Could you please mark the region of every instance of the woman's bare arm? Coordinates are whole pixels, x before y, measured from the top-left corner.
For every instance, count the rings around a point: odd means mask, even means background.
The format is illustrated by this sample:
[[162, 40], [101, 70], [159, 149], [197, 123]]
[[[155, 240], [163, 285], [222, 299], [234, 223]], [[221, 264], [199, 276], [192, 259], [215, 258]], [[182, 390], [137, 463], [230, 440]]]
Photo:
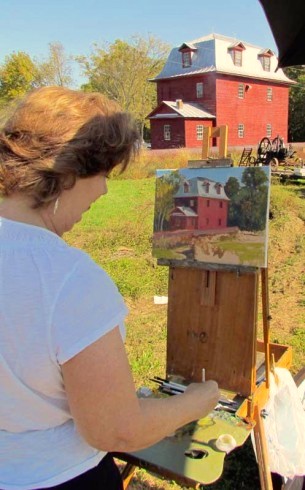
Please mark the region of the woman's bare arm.
[[62, 365], [63, 377], [72, 415], [81, 434], [90, 445], [104, 451], [131, 451], [138, 450], [153, 444], [183, 425], [206, 415], [213, 409], [219, 398], [219, 391], [216, 383], [212, 381], [204, 383], [195, 383], [190, 385], [184, 394], [161, 399], [141, 399], [137, 398], [130, 368], [125, 350], [118, 328], [117, 327]]

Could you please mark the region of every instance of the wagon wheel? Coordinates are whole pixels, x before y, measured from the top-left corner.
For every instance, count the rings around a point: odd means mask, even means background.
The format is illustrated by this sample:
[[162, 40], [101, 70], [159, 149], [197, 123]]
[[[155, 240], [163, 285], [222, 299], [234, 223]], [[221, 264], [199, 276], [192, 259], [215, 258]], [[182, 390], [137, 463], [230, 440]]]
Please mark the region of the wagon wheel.
[[274, 159], [273, 157], [270, 161], [270, 164], [272, 168], [272, 169], [277, 170], [277, 169], [279, 165], [279, 161], [278, 159], [274, 157]]
[[272, 150], [278, 152], [279, 150], [280, 149], [284, 147], [284, 145], [283, 138], [282, 138], [279, 136], [277, 136], [277, 137], [273, 139], [271, 144], [272, 146]]
[[271, 142], [269, 138], [268, 137], [264, 137], [260, 142], [258, 148], [258, 156], [259, 156], [261, 160], [265, 160], [268, 152], [271, 150]]

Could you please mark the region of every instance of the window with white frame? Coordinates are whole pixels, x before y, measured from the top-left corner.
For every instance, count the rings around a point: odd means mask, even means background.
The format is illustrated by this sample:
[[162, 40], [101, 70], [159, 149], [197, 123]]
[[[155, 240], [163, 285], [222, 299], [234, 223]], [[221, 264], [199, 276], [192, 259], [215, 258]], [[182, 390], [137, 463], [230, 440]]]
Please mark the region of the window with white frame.
[[197, 140], [203, 140], [203, 125], [197, 125], [196, 128]]
[[184, 51], [186, 52], [182, 52], [182, 64], [183, 68], [190, 67], [192, 63], [191, 62], [191, 51]]
[[201, 82], [197, 83], [196, 84], [196, 97], [198, 98], [202, 98], [203, 96], [203, 83]]
[[171, 140], [171, 126], [169, 125], [164, 125], [164, 140], [168, 141]]
[[266, 125], [266, 137], [271, 138], [272, 134], [272, 126], [270, 123]]
[[268, 87], [267, 90], [267, 101], [272, 101], [273, 99], [273, 91], [271, 87]]
[[243, 138], [244, 136], [244, 124], [240, 123], [239, 125], [238, 123], [238, 136], [239, 138]]
[[262, 62], [262, 66], [264, 71], [270, 71], [271, 64], [271, 60], [269, 56], [262, 56], [261, 60]]
[[238, 84], [238, 98], [243, 99], [245, 94], [245, 86], [242, 82], [241, 84]]
[[242, 50], [233, 49], [233, 62], [235, 66], [242, 66]]

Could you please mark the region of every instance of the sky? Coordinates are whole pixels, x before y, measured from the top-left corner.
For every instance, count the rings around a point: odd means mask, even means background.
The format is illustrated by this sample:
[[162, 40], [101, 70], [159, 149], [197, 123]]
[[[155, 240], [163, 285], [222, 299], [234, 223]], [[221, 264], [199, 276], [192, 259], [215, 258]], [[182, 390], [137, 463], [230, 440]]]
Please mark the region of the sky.
[[[186, 168], [180, 169], [179, 173], [183, 175], [185, 178], [189, 179], [197, 177], [201, 177], [211, 179], [224, 184], [228, 181], [229, 177], [234, 177], [241, 182], [242, 175], [246, 167], [231, 167], [227, 168], [219, 167], [217, 168], [198, 168], [194, 169]], [[261, 167], [261, 170], [265, 172], [267, 178], [270, 182], [270, 166], [266, 167]], [[171, 170], [157, 170], [157, 177], [161, 177], [171, 172]]]
[[[101, 46], [119, 39], [130, 41], [133, 35], [147, 36], [152, 35], [174, 47], [188, 41], [214, 33], [225, 35], [259, 46], [272, 49], [277, 54], [277, 49], [269, 26], [259, 0], [204, 0], [189, 2], [178, 0], [117, 0], [113, 1], [99, 0], [0, 0], [0, 65], [4, 60], [5, 56], [18, 51], [23, 51], [34, 57], [41, 59], [47, 56], [49, 43], [60, 42], [68, 55], [89, 55], [95, 43]], [[83, 81], [81, 73], [75, 63], [74, 75], [77, 86]]]

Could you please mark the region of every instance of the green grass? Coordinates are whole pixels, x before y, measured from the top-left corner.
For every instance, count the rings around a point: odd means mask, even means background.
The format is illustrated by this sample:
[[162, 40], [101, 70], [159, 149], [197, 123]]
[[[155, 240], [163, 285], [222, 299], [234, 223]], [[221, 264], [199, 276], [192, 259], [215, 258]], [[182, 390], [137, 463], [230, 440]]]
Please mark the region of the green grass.
[[87, 251], [97, 263], [105, 269], [117, 284], [119, 289], [124, 296], [135, 300], [144, 296], [151, 296], [155, 294], [166, 294], [167, 280], [166, 269], [156, 267], [156, 260], [152, 258], [151, 245], [154, 198], [154, 179], [146, 179], [144, 180], [109, 180], [108, 184], [109, 192], [94, 204], [84, 216], [82, 221], [66, 237], [69, 243], [79, 246]]

